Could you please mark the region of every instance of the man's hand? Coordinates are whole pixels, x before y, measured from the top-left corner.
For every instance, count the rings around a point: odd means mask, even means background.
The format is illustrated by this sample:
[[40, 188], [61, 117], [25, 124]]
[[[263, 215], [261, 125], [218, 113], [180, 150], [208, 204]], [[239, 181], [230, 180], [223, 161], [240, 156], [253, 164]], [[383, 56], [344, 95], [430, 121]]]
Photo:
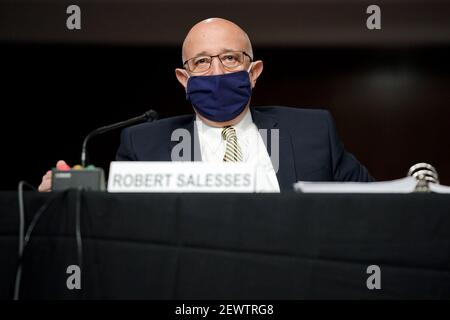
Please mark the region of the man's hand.
[[[40, 192], [47, 192], [51, 191], [52, 171], [50, 170], [42, 177], [42, 181], [38, 188], [39, 193]], [[56, 165], [57, 170], [65, 170], [70, 169], [70, 168], [64, 160], [59, 160]]]

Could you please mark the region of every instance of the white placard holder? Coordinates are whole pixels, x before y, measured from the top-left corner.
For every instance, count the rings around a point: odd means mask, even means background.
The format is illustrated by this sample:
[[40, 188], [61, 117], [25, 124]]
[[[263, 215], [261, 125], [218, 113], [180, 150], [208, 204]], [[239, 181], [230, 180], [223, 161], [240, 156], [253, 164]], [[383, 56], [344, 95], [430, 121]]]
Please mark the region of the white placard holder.
[[225, 162], [209, 163], [197, 161], [193, 162], [175, 162], [115, 161], [110, 164], [107, 192], [165, 192], [169, 193], [174, 192], [183, 192], [187, 193], [194, 192], [255, 192], [256, 182], [256, 171], [254, 166], [244, 163], [227, 163]]

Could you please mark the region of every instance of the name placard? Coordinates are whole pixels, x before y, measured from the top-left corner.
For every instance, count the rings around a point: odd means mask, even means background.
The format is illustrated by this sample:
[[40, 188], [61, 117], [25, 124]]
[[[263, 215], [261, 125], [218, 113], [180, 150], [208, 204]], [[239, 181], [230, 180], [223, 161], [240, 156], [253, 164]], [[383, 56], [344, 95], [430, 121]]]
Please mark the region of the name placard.
[[222, 163], [190, 162], [165, 162], [121, 161], [111, 162], [110, 167], [108, 183], [108, 192], [254, 192], [256, 183], [256, 175], [254, 166], [244, 163]]

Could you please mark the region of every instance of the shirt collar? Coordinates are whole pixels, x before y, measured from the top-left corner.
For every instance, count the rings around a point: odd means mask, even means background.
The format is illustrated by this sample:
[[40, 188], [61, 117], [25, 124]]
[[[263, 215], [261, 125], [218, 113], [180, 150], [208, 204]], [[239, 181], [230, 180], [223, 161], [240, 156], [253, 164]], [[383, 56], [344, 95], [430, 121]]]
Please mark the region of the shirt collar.
[[[211, 149], [215, 151], [219, 148], [219, 146], [224, 142], [221, 135], [223, 128], [210, 126], [205, 123], [196, 115], [196, 120], [197, 129], [200, 135], [208, 137], [211, 142]], [[242, 141], [251, 127], [253, 123], [252, 115], [248, 107], [244, 116], [240, 121], [240, 122], [232, 126], [236, 129], [236, 133], [238, 141]]]

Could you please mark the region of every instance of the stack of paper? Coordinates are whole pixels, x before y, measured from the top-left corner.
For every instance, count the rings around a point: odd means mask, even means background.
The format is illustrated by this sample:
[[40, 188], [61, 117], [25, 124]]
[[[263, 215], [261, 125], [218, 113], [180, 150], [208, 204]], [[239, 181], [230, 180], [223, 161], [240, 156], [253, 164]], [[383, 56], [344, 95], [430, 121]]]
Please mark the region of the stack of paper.
[[441, 184], [430, 183], [429, 186], [431, 192], [440, 193], [445, 193], [449, 194], [450, 192], [450, 186], [441, 185]]
[[372, 182], [368, 183], [364, 182], [308, 182], [300, 181], [294, 184], [294, 190], [305, 193], [410, 193], [414, 191], [418, 181], [413, 177], [406, 177], [406, 178], [389, 181], [379, 182]]

